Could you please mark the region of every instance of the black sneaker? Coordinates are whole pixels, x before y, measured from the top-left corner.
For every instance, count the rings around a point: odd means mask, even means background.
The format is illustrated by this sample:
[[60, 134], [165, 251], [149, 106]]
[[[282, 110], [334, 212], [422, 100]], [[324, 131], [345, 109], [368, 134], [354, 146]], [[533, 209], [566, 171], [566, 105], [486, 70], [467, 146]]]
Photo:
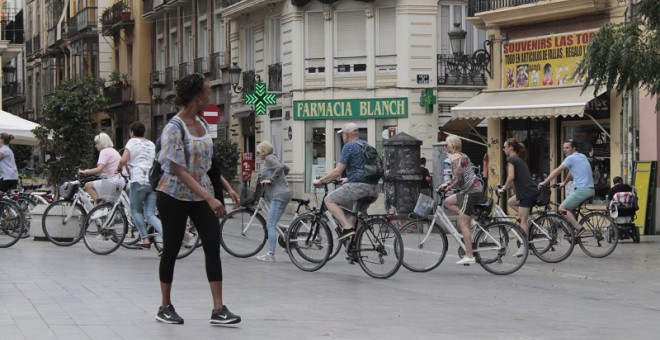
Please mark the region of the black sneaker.
[[173, 306], [171, 304], [164, 307], [159, 307], [159, 310], [156, 316], [156, 320], [164, 323], [173, 324], [183, 324], [184, 320], [177, 314]]
[[343, 229], [337, 238], [337, 240], [342, 240], [355, 234], [355, 232], [354, 228], [350, 228], [352, 229]]
[[213, 310], [210, 318], [209, 323], [213, 325], [236, 324], [241, 322], [240, 316], [236, 315], [229, 311], [224, 304], [220, 310]]

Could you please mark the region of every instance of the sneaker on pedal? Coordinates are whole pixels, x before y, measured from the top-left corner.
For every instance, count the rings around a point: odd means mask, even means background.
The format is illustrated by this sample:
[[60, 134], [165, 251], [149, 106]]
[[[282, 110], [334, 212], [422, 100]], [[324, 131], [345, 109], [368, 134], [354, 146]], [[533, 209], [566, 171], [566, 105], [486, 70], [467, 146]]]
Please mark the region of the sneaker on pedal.
[[173, 306], [171, 304], [164, 307], [159, 307], [159, 310], [156, 316], [156, 320], [164, 323], [173, 324], [183, 324], [184, 320], [177, 314]]
[[99, 209], [93, 213], [91, 217], [89, 217], [93, 220], [106, 216], [108, 213], [108, 209], [104, 208], [103, 209]]
[[230, 312], [224, 304], [220, 310], [213, 310], [209, 322], [210, 324], [215, 325], [236, 324], [241, 322], [241, 317]]
[[355, 232], [354, 228], [350, 228], [352, 229], [342, 229], [338, 237], [337, 236], [337, 240], [342, 240], [355, 234]]
[[472, 258], [468, 257], [463, 257], [463, 258], [455, 263], [458, 265], [464, 265], [475, 264], [476, 262], [475, 258], [473, 256]]
[[516, 258], [523, 257], [525, 253], [525, 252], [524, 248], [520, 247], [515, 254], [512, 255], [512, 257]]

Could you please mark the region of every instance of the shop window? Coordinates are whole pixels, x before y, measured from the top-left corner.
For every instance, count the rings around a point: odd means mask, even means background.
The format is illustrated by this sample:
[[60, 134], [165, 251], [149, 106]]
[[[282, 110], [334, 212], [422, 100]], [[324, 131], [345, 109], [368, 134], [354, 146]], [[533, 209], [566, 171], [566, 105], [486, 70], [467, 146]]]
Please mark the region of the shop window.
[[608, 120], [598, 120], [601, 127], [590, 121], [580, 121], [562, 122], [564, 140], [571, 139], [577, 141], [577, 151], [586, 155], [591, 164], [596, 195], [594, 199], [597, 201], [605, 201], [610, 182], [610, 160], [611, 144], [609, 136], [610, 128]]
[[[504, 138], [500, 143], [500, 147], [506, 138], [514, 138], [518, 141], [524, 144], [527, 151], [527, 161], [530, 172], [534, 178], [540, 180], [546, 177], [553, 168], [550, 163], [550, 147], [549, 142], [550, 138], [549, 134], [550, 128], [548, 119], [515, 119], [515, 120], [505, 120]], [[501, 177], [505, 178], [506, 170], [503, 168]]]
[[326, 174], [326, 144], [325, 121], [316, 121], [314, 122], [307, 122], [305, 130], [305, 158], [306, 162], [305, 173], [305, 187], [310, 189], [312, 180], [323, 176]]

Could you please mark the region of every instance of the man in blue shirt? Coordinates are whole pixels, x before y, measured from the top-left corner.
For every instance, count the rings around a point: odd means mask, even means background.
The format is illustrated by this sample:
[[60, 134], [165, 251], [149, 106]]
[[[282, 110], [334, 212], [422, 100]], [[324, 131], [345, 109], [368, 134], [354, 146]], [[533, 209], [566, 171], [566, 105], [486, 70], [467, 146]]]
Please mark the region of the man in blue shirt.
[[[312, 181], [313, 185], [317, 186], [339, 177], [346, 171], [346, 178], [342, 178], [343, 185], [329, 194], [324, 201], [329, 211], [341, 224], [342, 231], [337, 239], [341, 240], [355, 234], [355, 231], [351, 224], [342, 210], [341, 205], [351, 205], [359, 199], [367, 197], [378, 197], [379, 193], [379, 189], [377, 183], [373, 183], [366, 180], [364, 176], [364, 168], [365, 162], [362, 147], [365, 142], [359, 139], [359, 133], [357, 125], [353, 123], [346, 123], [339, 132], [344, 143], [338, 164], [330, 173], [320, 179], [316, 179]], [[330, 223], [334, 225], [334, 220], [330, 218]]]
[[578, 208], [582, 203], [595, 195], [592, 169], [588, 159], [584, 154], [577, 152], [577, 144], [574, 140], [570, 139], [563, 143], [563, 151], [566, 157], [560, 166], [553, 170], [543, 182], [539, 183], [539, 187], [548, 185], [550, 181], [564, 170], [568, 169], [569, 173], [565, 180], [560, 183], [560, 187], [564, 187], [569, 180], [573, 179], [575, 183], [575, 188], [571, 194], [561, 203], [559, 210], [564, 214], [571, 224], [576, 230], [576, 237], [581, 236], [585, 230], [577, 221], [576, 217], [572, 211]]

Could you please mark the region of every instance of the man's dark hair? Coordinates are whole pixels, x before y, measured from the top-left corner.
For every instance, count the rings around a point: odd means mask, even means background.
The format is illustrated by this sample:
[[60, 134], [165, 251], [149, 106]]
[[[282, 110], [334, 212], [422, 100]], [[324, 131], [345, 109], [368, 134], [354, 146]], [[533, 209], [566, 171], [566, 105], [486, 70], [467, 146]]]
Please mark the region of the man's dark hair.
[[614, 185], [618, 184], [622, 184], [623, 182], [623, 181], [622, 177], [618, 176], [615, 176], [613, 179], [613, 183]]
[[427, 160], [425, 157], [421, 157], [423, 158], [420, 158], [420, 165], [425, 165]]
[[134, 136], [137, 137], [144, 137], [146, 128], [145, 128], [144, 124], [138, 121], [136, 121], [131, 124], [129, 128], [133, 133]]
[[569, 139], [564, 142], [565, 143], [570, 143], [571, 147], [576, 148], [577, 148], [577, 142], [573, 139]]

